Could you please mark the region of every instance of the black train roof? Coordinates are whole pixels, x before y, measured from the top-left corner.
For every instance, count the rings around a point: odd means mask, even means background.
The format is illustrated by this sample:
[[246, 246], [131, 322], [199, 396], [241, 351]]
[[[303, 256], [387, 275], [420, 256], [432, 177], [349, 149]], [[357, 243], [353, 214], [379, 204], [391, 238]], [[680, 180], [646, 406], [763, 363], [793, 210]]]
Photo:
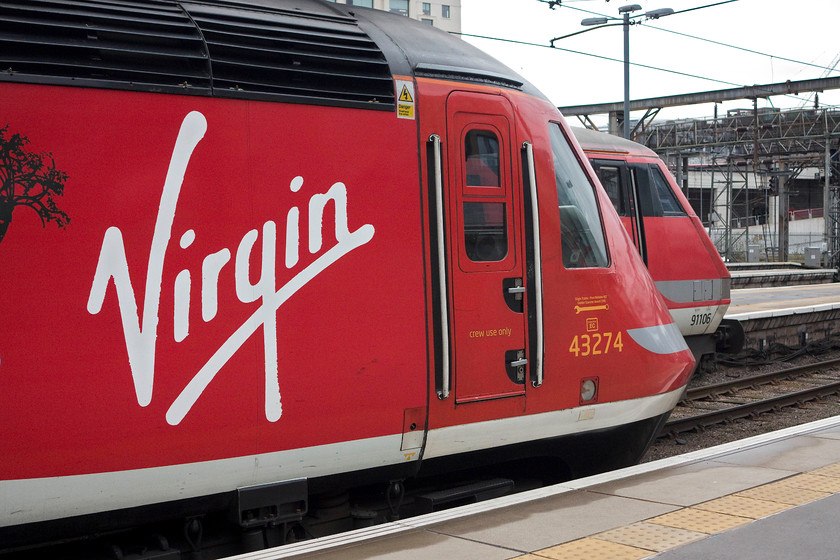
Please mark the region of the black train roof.
[[459, 38], [404, 16], [320, 0], [226, 0], [181, 2], [173, 0], [29, 0], [24, 3], [0, 4], [0, 81], [40, 83], [219, 97], [254, 99], [384, 110], [396, 108], [392, 75], [423, 76], [493, 85], [540, 95], [529, 83], [493, 58]]

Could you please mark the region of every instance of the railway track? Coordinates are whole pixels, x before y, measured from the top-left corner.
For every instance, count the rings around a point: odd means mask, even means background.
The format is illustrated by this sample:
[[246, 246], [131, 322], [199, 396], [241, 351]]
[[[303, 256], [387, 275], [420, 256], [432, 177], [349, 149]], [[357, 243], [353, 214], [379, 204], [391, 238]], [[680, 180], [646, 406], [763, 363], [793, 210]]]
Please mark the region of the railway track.
[[709, 427], [735, 420], [754, 417], [767, 412], [775, 412], [787, 407], [798, 406], [833, 395], [840, 394], [840, 358], [816, 363], [797, 366], [774, 372], [741, 378], [726, 382], [689, 389], [683, 399], [659, 434], [659, 438], [674, 437], [684, 432], [702, 431]]

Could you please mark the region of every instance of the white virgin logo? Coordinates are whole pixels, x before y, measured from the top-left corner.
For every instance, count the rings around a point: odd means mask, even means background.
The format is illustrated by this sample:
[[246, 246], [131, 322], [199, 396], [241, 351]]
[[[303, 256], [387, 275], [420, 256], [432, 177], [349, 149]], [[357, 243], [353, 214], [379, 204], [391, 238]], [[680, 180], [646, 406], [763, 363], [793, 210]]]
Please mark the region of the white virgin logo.
[[[293, 295], [315, 277], [351, 251], [369, 242], [374, 234], [374, 227], [367, 223], [351, 233], [348, 228], [346, 186], [336, 181], [326, 193], [313, 195], [309, 201], [309, 252], [314, 255], [322, 250], [322, 227], [324, 208], [331, 199], [335, 206], [335, 245], [322, 253], [281, 287], [276, 287], [276, 224], [269, 220], [262, 226], [261, 269], [259, 282], [252, 284], [249, 275], [251, 254], [259, 234], [254, 228], [242, 237], [236, 252], [234, 270], [236, 296], [243, 304], [259, 301], [260, 305], [229, 337], [199, 370], [167, 410], [166, 419], [172, 426], [180, 423], [218, 372], [248, 339], [262, 326], [265, 352], [265, 416], [271, 422], [277, 421], [282, 413], [279, 379], [277, 340], [277, 310]], [[129, 363], [139, 405], [145, 407], [152, 401], [163, 267], [171, 237], [178, 199], [190, 157], [207, 130], [207, 121], [201, 113], [193, 111], [184, 118], [173, 151], [163, 188], [149, 254], [142, 314], [138, 312], [121, 230], [114, 225], [105, 232], [87, 306], [91, 315], [101, 312], [109, 283], [113, 279], [119, 307]], [[232, 256], [230, 250], [225, 248], [205, 257], [202, 264], [201, 294], [202, 318], [206, 322], [216, 317], [219, 275]], [[174, 338], [178, 343], [188, 336], [191, 277], [188, 270], [181, 270], [174, 282]], [[299, 208], [293, 207], [288, 211], [286, 226], [285, 267], [293, 269], [299, 261]], [[180, 246], [186, 250], [197, 236], [190, 228], [180, 237]], [[299, 175], [292, 180], [289, 188], [296, 193], [304, 182]]]

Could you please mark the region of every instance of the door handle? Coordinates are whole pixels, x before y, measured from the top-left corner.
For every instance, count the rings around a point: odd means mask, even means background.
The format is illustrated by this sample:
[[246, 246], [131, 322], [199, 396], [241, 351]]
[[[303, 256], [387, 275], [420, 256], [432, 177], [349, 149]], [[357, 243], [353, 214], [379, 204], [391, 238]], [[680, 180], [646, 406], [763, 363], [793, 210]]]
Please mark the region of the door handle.
[[526, 355], [524, 348], [505, 351], [505, 368], [509, 379], [514, 383], [521, 385], [525, 383], [526, 374], [525, 367], [528, 363], [528, 359], [524, 356]]
[[441, 345], [440, 385], [437, 391], [437, 395], [439, 399], [449, 398], [451, 381], [449, 339], [449, 322], [447, 306], [448, 302], [447, 287], [443, 197], [444, 197], [441, 137], [433, 133], [429, 138], [428, 146], [429, 150], [429, 158], [433, 160], [434, 168], [433, 178], [435, 197], [435, 214], [437, 241], [437, 250], [438, 286], [440, 294], [440, 315]]
[[524, 295], [527, 289], [524, 285], [523, 278], [518, 277], [512, 278], [504, 278], [502, 284], [504, 300], [511, 311], [518, 313], [523, 313], [524, 307]]
[[543, 382], [543, 317], [541, 250], [541, 243], [538, 196], [536, 178], [535, 161], [532, 144], [529, 140], [522, 144], [523, 161], [528, 172], [525, 176], [528, 180], [528, 191], [530, 195], [532, 236], [533, 240], [533, 259], [534, 269], [532, 298], [534, 302], [535, 317], [534, 322], [536, 340], [531, 355], [534, 359], [531, 369], [531, 382], [534, 387], [539, 387]]

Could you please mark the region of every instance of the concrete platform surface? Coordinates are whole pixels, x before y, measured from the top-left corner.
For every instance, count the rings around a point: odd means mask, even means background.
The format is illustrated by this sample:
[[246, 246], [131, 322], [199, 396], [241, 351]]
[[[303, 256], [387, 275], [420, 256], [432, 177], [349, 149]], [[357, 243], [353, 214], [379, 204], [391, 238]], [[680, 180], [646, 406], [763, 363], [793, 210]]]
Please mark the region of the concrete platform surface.
[[766, 312], [789, 313], [793, 310], [803, 312], [826, 308], [840, 308], [840, 283], [805, 285], [731, 290], [731, 303], [727, 313], [727, 318], [740, 317]]
[[738, 268], [728, 265], [731, 277], [731, 289], [740, 289], [779, 286], [827, 283], [833, 282], [837, 269], [806, 268], [802, 267], [772, 268]]

